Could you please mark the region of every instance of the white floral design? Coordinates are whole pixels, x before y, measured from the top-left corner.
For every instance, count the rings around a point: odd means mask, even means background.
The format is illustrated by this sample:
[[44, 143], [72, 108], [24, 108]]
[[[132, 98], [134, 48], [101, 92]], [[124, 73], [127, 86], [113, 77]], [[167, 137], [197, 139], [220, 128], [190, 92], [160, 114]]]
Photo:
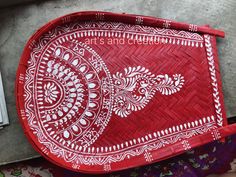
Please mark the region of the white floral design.
[[59, 92], [59, 91], [56, 90], [56, 87], [54, 83], [48, 82], [50, 83], [48, 83], [44, 85], [45, 93], [45, 100], [46, 102], [51, 104], [54, 100], [55, 102], [58, 96]]
[[124, 69], [124, 73], [118, 72], [113, 75], [115, 92], [113, 111], [120, 117], [126, 117], [134, 111], [138, 111], [144, 108], [152, 98], [157, 91], [164, 95], [171, 95], [179, 91], [182, 87], [184, 83], [184, 77], [180, 74], [174, 74], [172, 78], [168, 74], [160, 75], [155, 75], [145, 68], [140, 66], [136, 67], [130, 67]]

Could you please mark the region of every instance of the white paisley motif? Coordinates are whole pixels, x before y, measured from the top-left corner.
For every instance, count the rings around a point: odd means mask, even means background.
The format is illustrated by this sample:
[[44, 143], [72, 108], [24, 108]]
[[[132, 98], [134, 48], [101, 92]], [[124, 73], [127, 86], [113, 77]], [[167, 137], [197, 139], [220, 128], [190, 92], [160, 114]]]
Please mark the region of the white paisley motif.
[[157, 91], [164, 95], [170, 95], [180, 91], [184, 83], [184, 77], [180, 74], [174, 74], [172, 79], [168, 74], [161, 75], [157, 75], [152, 74], [149, 70], [143, 67], [140, 66], [136, 67], [130, 67], [124, 69], [124, 74], [119, 72], [113, 75], [115, 92], [114, 101], [113, 111], [121, 117], [127, 117], [133, 111], [137, 111], [143, 109], [151, 99]]

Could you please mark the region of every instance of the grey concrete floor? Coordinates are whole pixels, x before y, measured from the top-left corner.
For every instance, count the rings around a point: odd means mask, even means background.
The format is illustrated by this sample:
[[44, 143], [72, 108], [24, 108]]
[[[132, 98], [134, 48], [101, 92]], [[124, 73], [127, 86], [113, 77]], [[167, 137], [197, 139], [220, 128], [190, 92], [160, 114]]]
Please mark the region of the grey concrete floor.
[[182, 22], [187, 22], [200, 25], [207, 24], [215, 28], [221, 29], [226, 32], [226, 39], [218, 39], [218, 44], [220, 60], [220, 66], [223, 83], [223, 88], [225, 99], [225, 103], [228, 117], [236, 116], [236, 35], [235, 31], [236, 27], [236, 0], [208, 0], [204, 1], [198, 0], [131, 0], [95, 0], [58, 0], [56, 1], [48, 1], [37, 3], [27, 4], [1, 9], [0, 10], [0, 69], [3, 73], [3, 82], [5, 90], [7, 106], [9, 112], [10, 122], [9, 126], [0, 131], [0, 164], [34, 157], [38, 155], [32, 148], [24, 136], [17, 117], [15, 104], [14, 89], [15, 74], [21, 53], [28, 38], [40, 27], [50, 20], [68, 13], [89, 10], [98, 10], [122, 13], [122, 12], [129, 13], [146, 15], [170, 19]]
[[0, 0], [0, 9], [2, 7], [6, 7], [14, 5], [22, 4], [27, 3], [32, 1], [34, 0]]

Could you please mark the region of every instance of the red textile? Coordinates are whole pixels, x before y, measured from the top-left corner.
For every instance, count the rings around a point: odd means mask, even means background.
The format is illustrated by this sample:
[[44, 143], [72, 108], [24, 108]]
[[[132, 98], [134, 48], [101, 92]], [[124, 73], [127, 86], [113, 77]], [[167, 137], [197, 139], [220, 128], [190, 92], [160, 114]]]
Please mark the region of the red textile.
[[215, 35], [224, 36], [223, 32], [212, 29], [206, 26], [202, 27], [149, 17], [99, 12], [80, 12], [61, 17], [50, 22], [38, 30], [27, 43], [21, 58], [17, 73], [16, 90], [18, 113], [27, 136], [33, 145], [41, 154], [54, 163], [69, 169], [91, 173], [101, 173], [119, 170], [150, 163], [168, 158], [200, 145], [236, 133], [235, 124], [228, 126], [224, 109], [217, 53]]

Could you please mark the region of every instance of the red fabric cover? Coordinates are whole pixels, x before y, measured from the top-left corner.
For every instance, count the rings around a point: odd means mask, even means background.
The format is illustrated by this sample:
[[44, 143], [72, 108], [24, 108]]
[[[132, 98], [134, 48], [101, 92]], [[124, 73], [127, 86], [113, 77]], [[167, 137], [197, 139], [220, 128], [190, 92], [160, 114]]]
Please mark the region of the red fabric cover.
[[223, 32], [206, 27], [200, 27], [195, 25], [179, 23], [173, 21], [141, 16], [100, 12], [80, 12], [61, 17], [50, 22], [38, 30], [30, 39], [26, 45], [18, 67], [16, 85], [16, 93], [18, 113], [26, 135], [36, 150], [53, 163], [72, 170], [91, 173], [101, 173], [129, 168], [159, 161], [174, 156], [192, 148], [229, 135], [235, 133], [235, 124], [228, 126], [224, 108], [215, 36], [224, 36]]

